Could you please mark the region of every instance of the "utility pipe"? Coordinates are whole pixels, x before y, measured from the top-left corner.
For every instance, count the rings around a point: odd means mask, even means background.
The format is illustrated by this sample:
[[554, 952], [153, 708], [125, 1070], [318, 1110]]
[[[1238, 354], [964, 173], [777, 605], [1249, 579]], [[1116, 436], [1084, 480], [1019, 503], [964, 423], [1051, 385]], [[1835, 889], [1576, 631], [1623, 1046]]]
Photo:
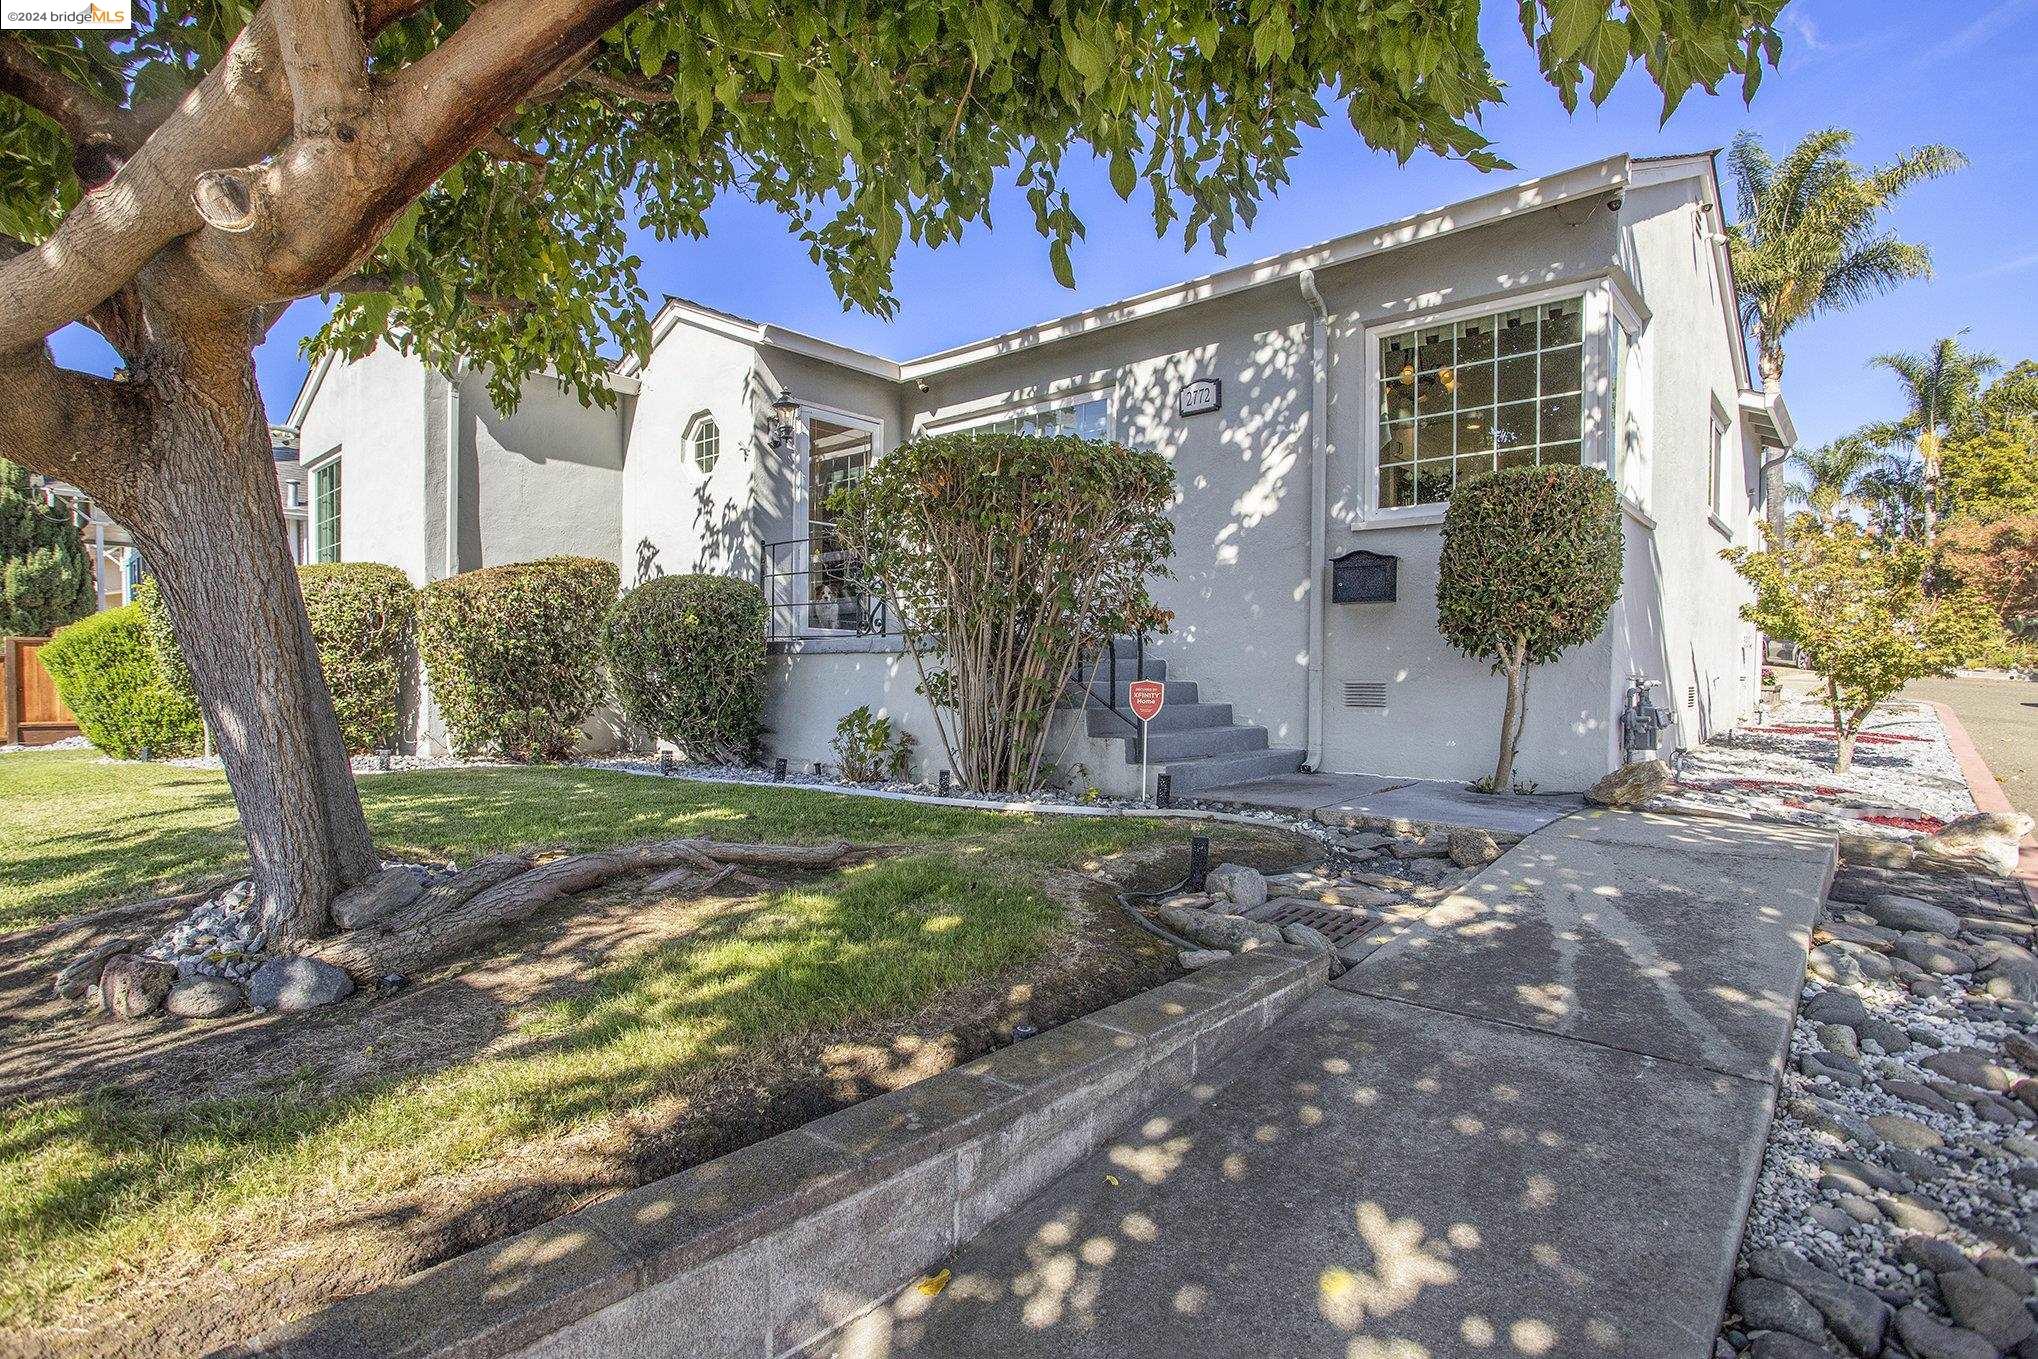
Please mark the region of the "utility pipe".
[[1313, 771], [1321, 769], [1325, 614], [1323, 582], [1327, 568], [1327, 339], [1328, 313], [1312, 268], [1304, 268], [1299, 275], [1300, 290], [1315, 312], [1311, 320], [1310, 473], [1310, 507], [1307, 658], [1305, 692], [1305, 767]]

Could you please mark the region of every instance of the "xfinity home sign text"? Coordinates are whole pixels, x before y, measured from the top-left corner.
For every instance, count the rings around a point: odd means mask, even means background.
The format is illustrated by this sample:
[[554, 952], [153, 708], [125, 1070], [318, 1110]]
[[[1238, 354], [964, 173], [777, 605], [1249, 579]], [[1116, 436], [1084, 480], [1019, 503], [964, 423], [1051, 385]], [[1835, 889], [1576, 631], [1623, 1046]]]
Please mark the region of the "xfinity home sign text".
[[0, 0], [0, 27], [27, 29], [127, 29], [132, 27], [131, 0], [87, 0], [83, 3], [74, 3], [69, 0]]

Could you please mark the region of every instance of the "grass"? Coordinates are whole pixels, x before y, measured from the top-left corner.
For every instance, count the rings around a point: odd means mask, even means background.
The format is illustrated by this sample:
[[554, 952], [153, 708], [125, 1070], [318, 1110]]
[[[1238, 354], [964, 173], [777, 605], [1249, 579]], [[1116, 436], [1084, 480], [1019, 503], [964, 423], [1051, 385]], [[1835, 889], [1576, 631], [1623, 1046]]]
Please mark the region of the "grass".
[[[963, 834], [982, 814], [881, 800], [804, 795], [780, 790], [648, 778], [570, 767], [430, 771], [371, 776], [360, 781], [363, 804], [378, 846], [387, 853], [468, 860], [489, 851], [523, 847], [594, 848], [652, 838], [688, 835], [780, 842], [810, 842], [839, 837], [862, 843], [926, 843]], [[195, 883], [246, 861], [231, 798], [219, 773], [159, 764], [105, 761], [94, 751], [51, 751], [0, 755], [0, 931], [18, 929]]]
[[[769, 894], [758, 909], [729, 912], [695, 935], [615, 960], [582, 995], [532, 1005], [514, 1018], [515, 1043], [456, 1066], [331, 1093], [301, 1073], [256, 1096], [156, 1105], [115, 1089], [14, 1107], [0, 1121], [0, 1328], [84, 1324], [227, 1260], [250, 1259], [406, 1193], [616, 1129], [779, 1043], [913, 1015], [954, 989], [1008, 972], [1039, 956], [1061, 927], [1063, 911], [1041, 889], [1048, 872], [1181, 836], [1181, 828], [1158, 821], [1000, 816], [912, 804], [554, 768], [401, 773], [362, 780], [368, 816], [383, 849], [466, 858], [523, 844], [590, 847], [679, 833], [787, 842], [831, 838], [906, 847], [900, 852]], [[0, 909], [20, 923], [213, 872], [238, 857], [229, 804], [216, 774], [97, 762], [89, 753], [0, 756], [0, 861], [8, 875]], [[371, 1248], [340, 1233], [318, 1238], [321, 1253]]]

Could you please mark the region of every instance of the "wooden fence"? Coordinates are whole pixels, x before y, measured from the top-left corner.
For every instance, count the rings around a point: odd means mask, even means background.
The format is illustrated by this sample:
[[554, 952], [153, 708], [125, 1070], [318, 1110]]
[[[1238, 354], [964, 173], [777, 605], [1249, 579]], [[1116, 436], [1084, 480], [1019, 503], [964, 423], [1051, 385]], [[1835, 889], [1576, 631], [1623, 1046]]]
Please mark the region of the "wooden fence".
[[4, 695], [0, 695], [0, 744], [39, 745], [81, 734], [74, 715], [63, 702], [37, 654], [48, 638], [6, 637], [0, 646], [4, 646]]

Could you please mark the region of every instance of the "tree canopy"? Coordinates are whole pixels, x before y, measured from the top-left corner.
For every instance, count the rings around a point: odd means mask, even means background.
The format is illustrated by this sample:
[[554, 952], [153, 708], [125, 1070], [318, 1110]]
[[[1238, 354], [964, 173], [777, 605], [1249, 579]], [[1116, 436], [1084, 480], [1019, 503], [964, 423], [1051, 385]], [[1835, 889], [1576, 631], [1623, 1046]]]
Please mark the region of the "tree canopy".
[[[24, 30], [0, 39], [0, 231], [28, 246], [114, 237], [88, 252], [39, 251], [0, 266], [0, 300], [41, 294], [0, 325], [0, 353], [90, 315], [131, 282], [141, 262], [179, 239], [213, 282], [262, 306], [330, 289], [340, 301], [317, 345], [352, 356], [386, 340], [441, 364], [462, 355], [497, 371], [497, 397], [513, 402], [516, 378], [550, 365], [596, 401], [602, 342], [645, 343], [645, 308], [625, 230], [634, 218], [661, 237], [703, 234], [710, 203], [733, 192], [781, 210], [850, 306], [889, 310], [892, 260], [903, 241], [940, 245], [987, 216], [996, 175], [1016, 172], [1057, 276], [1071, 282], [1070, 247], [1084, 229], [1062, 175], [1072, 152], [1103, 157], [1120, 196], [1146, 191], [1158, 233], [1222, 243], [1285, 178], [1303, 129], [1337, 103], [1365, 140], [1404, 159], [1423, 150], [1492, 168], [1503, 163], [1476, 123], [1500, 96], [1470, 4], [1250, 3], [1216, 7], [1179, 0], [1072, 5], [1063, 0], [786, 0], [715, 7], [629, 1], [472, 6], [464, 0], [373, 0], [360, 6], [335, 0], [139, 0], [135, 34]], [[1778, 0], [1526, 0], [1520, 17], [1546, 77], [1567, 101], [1604, 99], [1635, 64], [1663, 89], [1666, 115], [1690, 89], [1737, 77], [1748, 94], [1779, 55]], [[342, 122], [360, 129], [343, 158], [373, 160], [341, 173], [321, 136]], [[109, 178], [126, 210], [80, 195]], [[224, 98], [177, 102], [206, 82]]]

